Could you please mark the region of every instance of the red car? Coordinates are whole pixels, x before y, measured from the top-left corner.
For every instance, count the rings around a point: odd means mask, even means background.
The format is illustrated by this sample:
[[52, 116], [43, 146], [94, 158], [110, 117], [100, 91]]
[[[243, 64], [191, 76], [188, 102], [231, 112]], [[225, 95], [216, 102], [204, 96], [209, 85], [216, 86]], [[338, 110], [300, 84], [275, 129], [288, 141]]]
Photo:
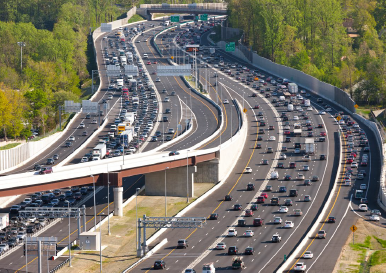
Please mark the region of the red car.
[[149, 61], [147, 61], [147, 65], [151, 65], [151, 62]]
[[266, 193], [261, 193], [260, 197], [261, 196], [264, 197], [266, 200], [268, 198], [268, 194]]
[[290, 135], [292, 133], [288, 130], [286, 130], [285, 132], [284, 130], [284, 135]]
[[255, 109], [259, 109], [259, 105], [255, 105], [254, 108]]
[[357, 157], [357, 154], [355, 152], [351, 152], [353, 153], [349, 154], [355, 158]]
[[348, 158], [346, 162], [346, 163], [350, 163], [350, 165], [353, 161], [353, 159], [352, 158]]
[[254, 214], [252, 210], [251, 209], [247, 209], [245, 212], [245, 217], [252, 217]]
[[320, 136], [326, 136], [326, 132], [322, 132], [321, 131]]
[[157, 61], [154, 61], [153, 64], [157, 64]]
[[263, 196], [259, 196], [257, 199], [257, 203], [264, 203], [265, 202], [265, 198]]
[[366, 161], [362, 161], [361, 164], [361, 166], [367, 166], [368, 164], [368, 162]]

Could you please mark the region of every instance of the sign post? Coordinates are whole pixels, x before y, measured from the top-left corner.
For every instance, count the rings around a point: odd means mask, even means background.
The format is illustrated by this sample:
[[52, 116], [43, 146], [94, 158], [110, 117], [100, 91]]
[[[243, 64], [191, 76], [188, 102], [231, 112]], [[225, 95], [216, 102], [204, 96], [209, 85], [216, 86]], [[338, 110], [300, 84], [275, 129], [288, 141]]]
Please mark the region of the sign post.
[[354, 243], [354, 234], [357, 229], [358, 228], [354, 225], [353, 224], [350, 228], [351, 232], [352, 230], [353, 238], [353, 245]]
[[226, 43], [225, 50], [227, 52], [234, 52], [235, 50], [235, 42], [229, 42], [231, 43]]

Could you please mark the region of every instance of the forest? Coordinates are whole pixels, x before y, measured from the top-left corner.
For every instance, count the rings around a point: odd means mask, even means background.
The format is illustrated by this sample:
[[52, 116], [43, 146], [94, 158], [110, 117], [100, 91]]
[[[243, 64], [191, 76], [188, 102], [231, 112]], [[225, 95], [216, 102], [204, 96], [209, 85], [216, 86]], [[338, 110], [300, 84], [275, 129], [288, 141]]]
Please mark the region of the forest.
[[385, 107], [386, 103], [386, 34], [385, 30], [386, 14], [386, 0], [226, 0], [228, 4], [230, 26], [244, 30], [243, 43], [253, 48], [258, 54], [278, 63], [298, 69], [319, 79], [341, 88], [349, 93], [359, 105], [373, 105]]

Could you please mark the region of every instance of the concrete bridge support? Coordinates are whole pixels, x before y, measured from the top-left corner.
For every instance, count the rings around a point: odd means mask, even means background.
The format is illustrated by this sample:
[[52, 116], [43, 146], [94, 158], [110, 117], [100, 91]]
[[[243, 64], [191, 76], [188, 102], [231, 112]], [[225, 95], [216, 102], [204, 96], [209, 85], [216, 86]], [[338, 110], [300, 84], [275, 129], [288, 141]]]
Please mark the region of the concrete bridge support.
[[195, 183], [213, 183], [215, 184], [219, 182], [219, 159], [215, 159], [197, 164], [198, 171], [194, 174]]
[[114, 196], [114, 216], [117, 216], [122, 217], [123, 215], [123, 187], [115, 187], [113, 188]]
[[194, 177], [197, 170], [197, 166], [190, 166], [188, 167], [182, 167], [170, 169], [166, 168], [164, 171], [158, 172], [149, 173], [145, 175], [145, 187], [146, 195], [153, 196], [161, 196], [165, 195], [165, 187], [167, 196], [183, 197], [194, 197]]

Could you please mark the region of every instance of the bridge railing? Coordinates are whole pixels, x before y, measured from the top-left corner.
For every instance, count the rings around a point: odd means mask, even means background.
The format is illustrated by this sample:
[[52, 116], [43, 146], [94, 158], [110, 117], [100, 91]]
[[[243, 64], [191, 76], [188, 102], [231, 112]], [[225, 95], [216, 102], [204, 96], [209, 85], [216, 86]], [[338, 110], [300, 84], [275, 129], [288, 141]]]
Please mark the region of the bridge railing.
[[227, 4], [225, 3], [204, 3], [184, 4], [167, 4], [163, 3], [165, 4], [141, 4], [140, 7], [142, 9], [188, 9], [213, 10], [227, 10]]

